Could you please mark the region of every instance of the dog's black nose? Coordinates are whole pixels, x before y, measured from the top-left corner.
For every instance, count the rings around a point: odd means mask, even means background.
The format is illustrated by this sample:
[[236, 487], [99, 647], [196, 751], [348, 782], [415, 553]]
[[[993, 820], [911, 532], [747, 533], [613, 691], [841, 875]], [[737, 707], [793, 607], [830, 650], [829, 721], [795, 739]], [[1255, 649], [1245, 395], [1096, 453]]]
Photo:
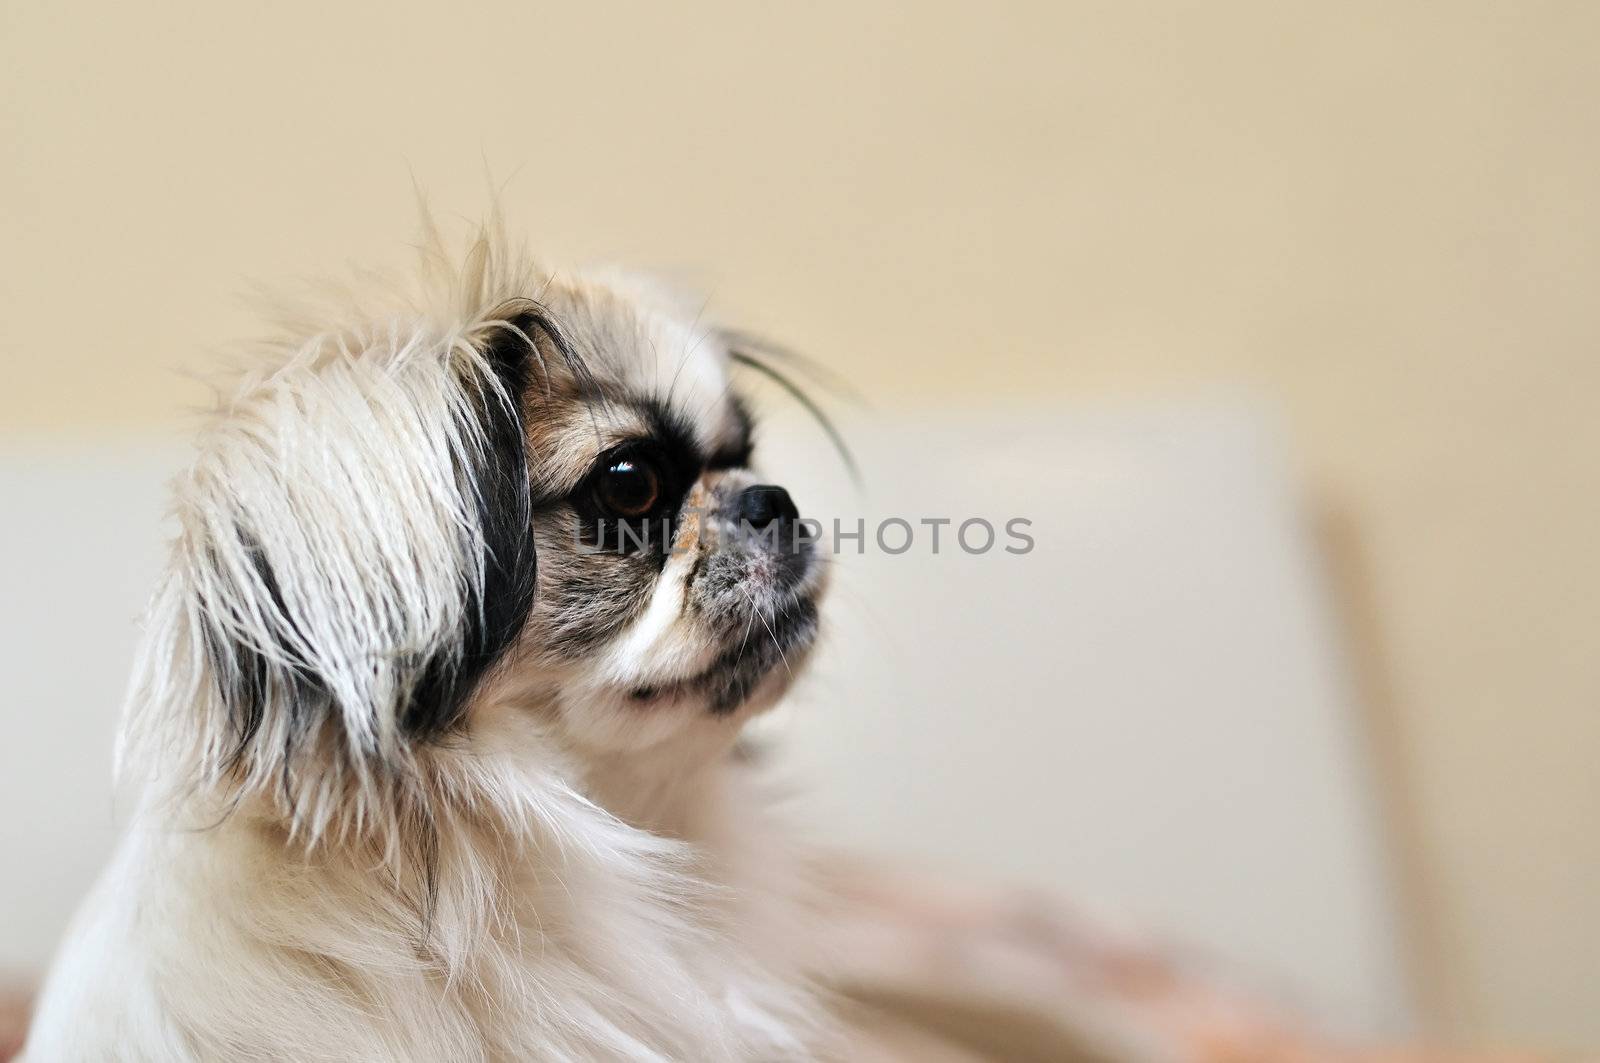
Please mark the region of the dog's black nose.
[[779, 520], [796, 520], [800, 514], [785, 488], [774, 485], [759, 484], [745, 488], [736, 499], [736, 518], [756, 529], [764, 528]]

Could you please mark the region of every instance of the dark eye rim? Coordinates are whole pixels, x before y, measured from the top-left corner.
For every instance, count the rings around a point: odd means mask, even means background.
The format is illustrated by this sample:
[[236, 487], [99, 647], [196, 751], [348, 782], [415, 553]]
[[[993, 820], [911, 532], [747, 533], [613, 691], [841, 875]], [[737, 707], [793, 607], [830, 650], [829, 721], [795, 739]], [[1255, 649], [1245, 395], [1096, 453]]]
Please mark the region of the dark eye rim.
[[746, 439], [735, 446], [726, 448], [710, 456], [705, 467], [710, 471], [724, 471], [729, 469], [748, 468], [753, 457], [754, 443]]

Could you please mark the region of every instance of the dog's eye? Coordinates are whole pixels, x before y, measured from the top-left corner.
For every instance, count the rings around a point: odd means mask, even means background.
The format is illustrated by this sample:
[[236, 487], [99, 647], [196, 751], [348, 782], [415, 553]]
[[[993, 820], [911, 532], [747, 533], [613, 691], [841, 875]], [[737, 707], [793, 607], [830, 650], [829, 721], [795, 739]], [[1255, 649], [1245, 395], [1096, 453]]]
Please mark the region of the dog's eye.
[[636, 454], [615, 458], [602, 473], [595, 486], [595, 498], [601, 509], [609, 516], [621, 518], [638, 518], [647, 515], [656, 507], [662, 496], [662, 477], [656, 465], [646, 456]]

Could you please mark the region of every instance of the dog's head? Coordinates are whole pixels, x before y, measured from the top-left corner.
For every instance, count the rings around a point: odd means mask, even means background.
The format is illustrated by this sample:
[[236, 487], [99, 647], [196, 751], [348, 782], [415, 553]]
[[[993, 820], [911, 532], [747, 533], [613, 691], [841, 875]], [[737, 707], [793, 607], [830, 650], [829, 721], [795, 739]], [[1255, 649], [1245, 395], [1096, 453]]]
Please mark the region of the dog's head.
[[725, 336], [650, 287], [618, 278], [545, 275], [485, 237], [457, 268], [434, 256], [420, 293], [308, 328], [231, 387], [178, 489], [179, 538], [170, 575], [158, 597], [134, 704], [147, 715], [199, 704], [177, 731], [206, 774], [282, 790], [293, 803], [298, 780], [328, 802], [339, 789], [414, 763], [429, 749], [469, 746], [477, 729], [528, 729], [583, 754], [625, 755], [688, 733], [722, 741], [784, 691], [812, 647], [824, 582], [822, 561], [785, 489], [751, 470], [754, 424], [729, 375], [742, 354]]
[[795, 503], [783, 486], [751, 471], [755, 426], [748, 407], [730, 382], [733, 351], [725, 335], [707, 329], [645, 288], [614, 279], [549, 284], [536, 307], [524, 309], [487, 348], [493, 361], [530, 356], [540, 383], [525, 389], [523, 422], [538, 577], [529, 620], [511, 648], [519, 662], [496, 688], [517, 702], [551, 705], [567, 735], [587, 747], [612, 750], [645, 746], [690, 726], [721, 729], [771, 704], [785, 689], [813, 644], [825, 569]]

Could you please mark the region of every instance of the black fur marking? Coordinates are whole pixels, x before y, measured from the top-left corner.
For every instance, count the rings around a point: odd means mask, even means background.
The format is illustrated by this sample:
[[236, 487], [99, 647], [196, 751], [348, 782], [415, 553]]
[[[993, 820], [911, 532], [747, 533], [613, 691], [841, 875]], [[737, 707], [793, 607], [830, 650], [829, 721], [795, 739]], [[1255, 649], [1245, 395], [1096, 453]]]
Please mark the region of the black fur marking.
[[[235, 643], [232, 656], [235, 666], [231, 675], [216, 674], [223, 702], [231, 711], [237, 742], [228, 759], [229, 766], [238, 766], [263, 725], [266, 708], [279, 685], [288, 685], [286, 701], [291, 717], [285, 736], [286, 745], [332, 702], [332, 695], [323, 679], [289, 640], [276, 648], [281, 661], [273, 661], [257, 646], [243, 642]], [[303, 640], [303, 635], [288, 610], [275, 575], [252, 536], [242, 532], [246, 552], [271, 601], [276, 625], [295, 634], [294, 644]], [[211, 622], [205, 625], [205, 636], [213, 661], [225, 659], [219, 630], [229, 626], [212, 609]], [[286, 774], [283, 783], [286, 798], [291, 798]]]
[[648, 423], [650, 439], [669, 456], [684, 487], [697, 475], [705, 460], [696, 443], [691, 423], [680, 413], [659, 400], [652, 398], [633, 398], [624, 401], [638, 410]]
[[473, 690], [520, 634], [532, 610], [537, 588], [537, 562], [532, 530], [532, 505], [523, 417], [524, 396], [532, 382], [537, 351], [532, 344], [540, 334], [549, 340], [569, 363], [576, 361], [567, 340], [542, 307], [532, 306], [506, 320], [511, 327], [497, 330], [482, 352], [504, 394], [472, 381], [466, 386], [478, 388], [483, 448], [475, 467], [464, 471], [467, 482], [475, 486], [485, 553], [481, 593], [472, 591], [467, 602], [459, 655], [443, 654], [427, 664], [399, 717], [405, 733], [417, 739], [435, 738], [459, 725]]
[[736, 426], [734, 439], [721, 445], [707, 460], [707, 469], [720, 470], [748, 467], [754, 447], [754, 422], [747, 405], [737, 394], [729, 392], [728, 400]]

